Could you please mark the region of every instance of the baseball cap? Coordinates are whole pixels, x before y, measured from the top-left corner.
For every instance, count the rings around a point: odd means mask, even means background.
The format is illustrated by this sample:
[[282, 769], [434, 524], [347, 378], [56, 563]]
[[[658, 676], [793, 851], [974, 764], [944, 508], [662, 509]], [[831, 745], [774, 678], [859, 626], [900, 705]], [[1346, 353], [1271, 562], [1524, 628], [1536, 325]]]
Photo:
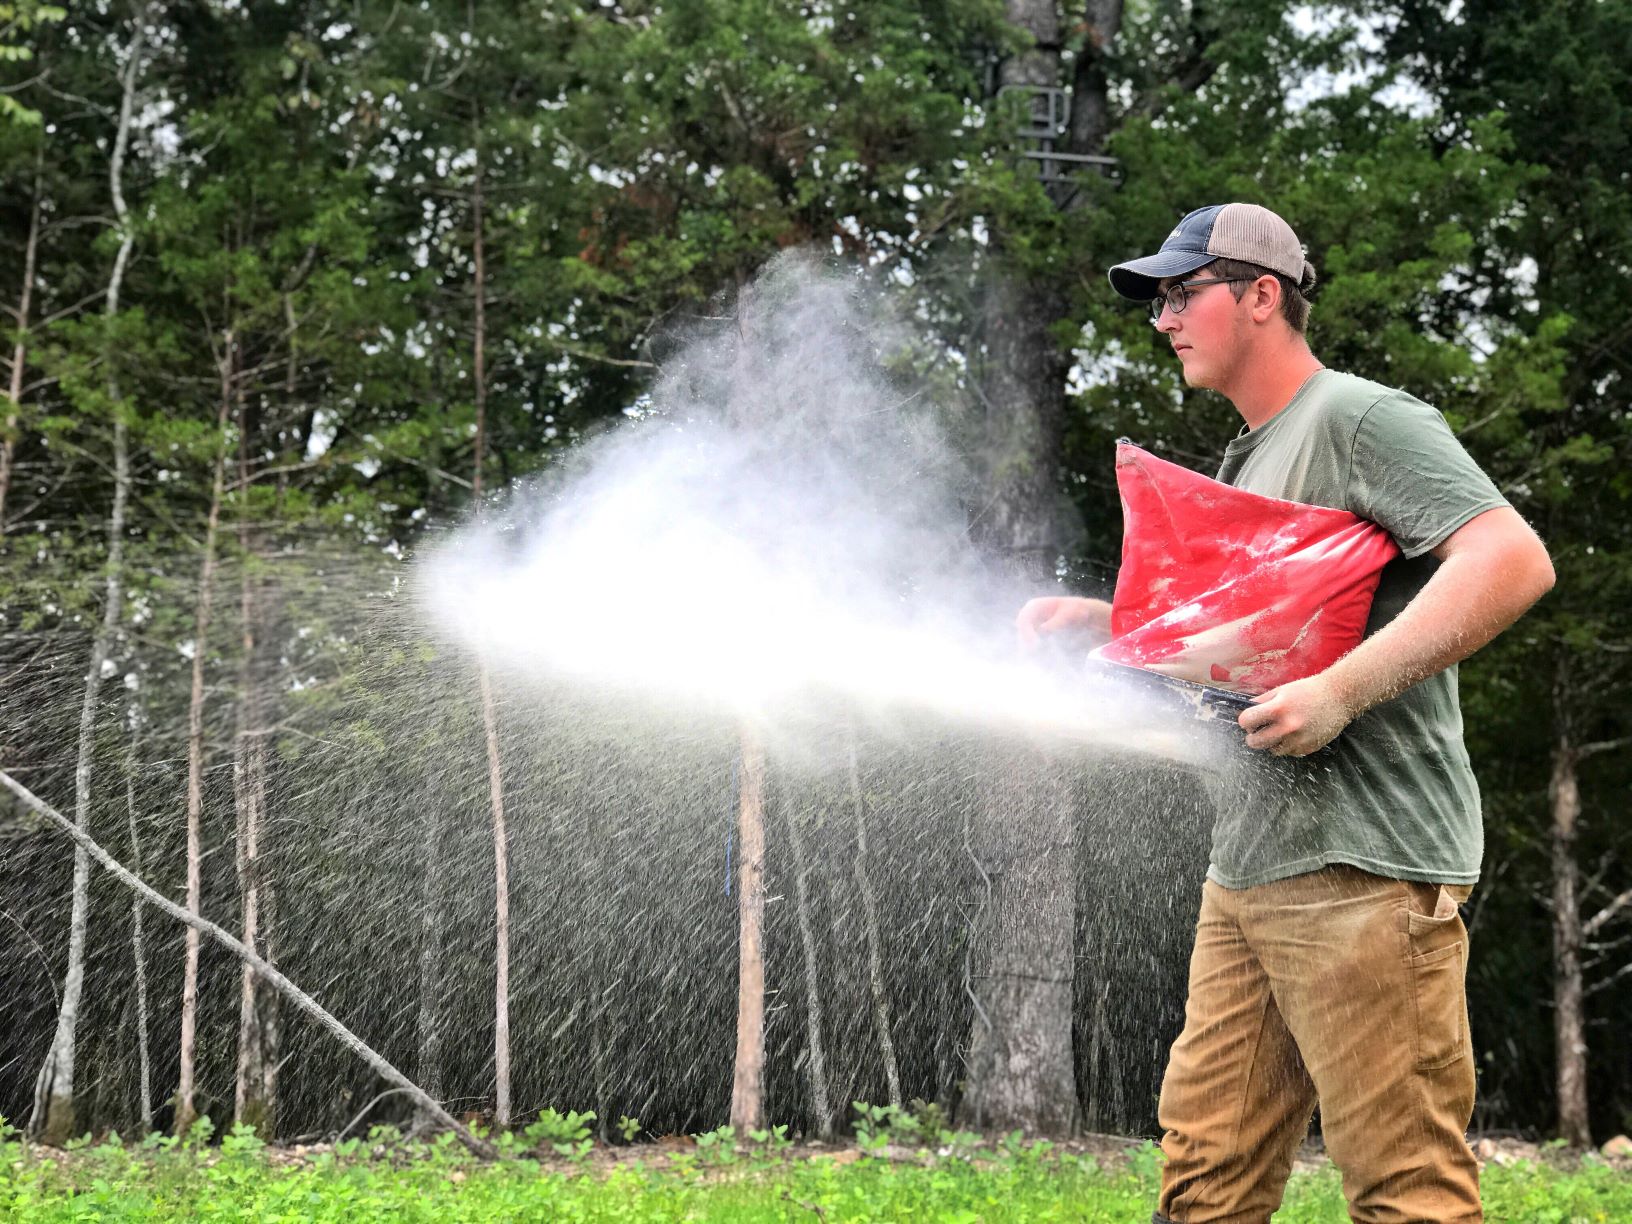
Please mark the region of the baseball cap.
[[1302, 244], [1288, 223], [1273, 211], [1258, 205], [1240, 202], [1202, 207], [1186, 215], [1167, 237], [1156, 254], [1114, 265], [1108, 275], [1115, 292], [1129, 299], [1148, 301], [1156, 296], [1161, 278], [1184, 275], [1222, 257], [1254, 264], [1286, 276], [1296, 285], [1313, 284], [1314, 270], [1305, 259]]

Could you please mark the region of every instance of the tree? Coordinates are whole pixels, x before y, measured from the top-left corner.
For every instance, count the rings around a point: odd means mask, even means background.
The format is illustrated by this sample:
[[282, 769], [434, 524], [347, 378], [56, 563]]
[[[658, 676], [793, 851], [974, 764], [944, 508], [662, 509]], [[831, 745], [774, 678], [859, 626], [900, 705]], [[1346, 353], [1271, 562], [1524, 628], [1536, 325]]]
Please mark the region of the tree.
[[1632, 252], [1632, 228], [1623, 206], [1628, 186], [1628, 55], [1632, 53], [1632, 16], [1619, 6], [1573, 3], [1540, 10], [1479, 2], [1453, 17], [1430, 5], [1407, 1], [1368, 6], [1387, 26], [1386, 52], [1403, 62], [1444, 112], [1440, 138], [1449, 144], [1496, 122], [1505, 134], [1507, 161], [1529, 170], [1507, 222], [1469, 254], [1467, 278], [1482, 294], [1480, 331], [1505, 338], [1529, 360], [1512, 364], [1486, 359], [1509, 379], [1510, 401], [1465, 423], [1470, 447], [1492, 467], [1516, 506], [1536, 520], [1561, 575], [1556, 592], [1493, 652], [1485, 668], [1470, 668], [1471, 698], [1494, 724], [1486, 750], [1495, 766], [1503, 743], [1524, 734], [1513, 720], [1546, 719], [1545, 770], [1517, 782], [1530, 807], [1501, 814], [1520, 823], [1510, 839], [1545, 852], [1554, 968], [1553, 1024], [1558, 1132], [1573, 1144], [1590, 1142], [1588, 971], [1614, 962], [1590, 945], [1624, 909], [1625, 875], [1615, 870], [1612, 829], [1594, 835], [1605, 865], [1591, 875], [1592, 913], [1581, 869], [1582, 835], [1596, 806], [1617, 810], [1620, 771], [1602, 760], [1587, 771], [1584, 763], [1627, 740], [1623, 660], [1632, 638], [1625, 602], [1612, 594], [1627, 581], [1627, 552], [1620, 528], [1632, 490], [1622, 475], [1632, 438], [1626, 425], [1630, 386], [1618, 354], [1629, 333], [1624, 315], [1602, 309], [1606, 271]]
[[[108, 519], [108, 539], [102, 615], [91, 649], [80, 714], [75, 784], [75, 820], [80, 832], [89, 832], [99, 697], [121, 616], [124, 574], [125, 521], [131, 486], [128, 433], [117, 381], [110, 374], [106, 394], [114, 420], [114, 491]], [[47, 1143], [62, 1145], [77, 1134], [74, 1097], [77, 1026], [84, 979], [90, 867], [89, 855], [80, 847], [75, 850], [68, 961], [55, 1036], [37, 1080], [30, 1129]], [[120, 71], [121, 95], [108, 171], [111, 200], [121, 239], [106, 290], [105, 316], [117, 317], [124, 278], [134, 241], [125, 198], [123, 174], [139, 80], [145, 58], [147, 31], [139, 17], [133, 26]], [[27, 282], [31, 282], [38, 229], [38, 195], [28, 242]], [[13, 357], [13, 403], [17, 402], [25, 349], [20, 341]], [[26, 283], [18, 320], [26, 331], [30, 285]]]

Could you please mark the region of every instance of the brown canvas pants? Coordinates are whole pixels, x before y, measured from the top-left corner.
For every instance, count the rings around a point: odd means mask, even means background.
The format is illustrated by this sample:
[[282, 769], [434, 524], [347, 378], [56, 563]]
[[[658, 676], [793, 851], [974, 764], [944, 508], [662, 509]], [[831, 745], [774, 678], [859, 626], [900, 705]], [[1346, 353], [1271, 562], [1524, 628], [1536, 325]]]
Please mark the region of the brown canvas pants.
[[1157, 1218], [1181, 1224], [1267, 1221], [1279, 1206], [1295, 1153], [1318, 1101], [1326, 1148], [1341, 1172], [1351, 1218], [1359, 1222], [1481, 1221], [1477, 1165], [1464, 1136], [1474, 1101], [1475, 1078], [1465, 1003], [1467, 933], [1456, 908], [1472, 889], [1385, 879], [1348, 866], [1337, 866], [1241, 891], [1206, 882], [1190, 971], [1185, 1026], [1171, 1053], [1159, 1103], [1165, 1165]]

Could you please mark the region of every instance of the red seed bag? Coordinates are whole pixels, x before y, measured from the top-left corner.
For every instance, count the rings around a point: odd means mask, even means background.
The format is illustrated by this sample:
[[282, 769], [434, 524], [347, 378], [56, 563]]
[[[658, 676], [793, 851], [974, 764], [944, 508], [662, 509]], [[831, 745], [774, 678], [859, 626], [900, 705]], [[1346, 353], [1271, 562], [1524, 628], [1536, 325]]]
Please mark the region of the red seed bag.
[[1112, 640], [1094, 653], [1100, 658], [1219, 688], [1254, 694], [1322, 671], [1361, 642], [1382, 568], [1400, 552], [1386, 530], [1347, 511], [1310, 506], [1242, 491], [1160, 459], [1125, 441], [1117, 446], [1116, 471], [1125, 523], [1122, 563], [1113, 601]]

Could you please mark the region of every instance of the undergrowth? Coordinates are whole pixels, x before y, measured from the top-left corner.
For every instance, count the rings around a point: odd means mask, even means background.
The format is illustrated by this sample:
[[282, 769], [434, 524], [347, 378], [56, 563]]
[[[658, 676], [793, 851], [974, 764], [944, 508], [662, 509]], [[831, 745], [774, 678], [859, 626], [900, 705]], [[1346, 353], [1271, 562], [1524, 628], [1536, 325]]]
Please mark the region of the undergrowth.
[[[113, 1137], [60, 1152], [24, 1144], [0, 1121], [0, 1219], [23, 1222], [196, 1220], [201, 1221], [564, 1221], [853, 1222], [907, 1219], [969, 1224], [992, 1221], [1147, 1221], [1155, 1202], [1162, 1155], [1150, 1143], [1107, 1161], [1012, 1137], [994, 1143], [940, 1125], [939, 1118], [858, 1105], [858, 1150], [796, 1154], [782, 1127], [768, 1129], [737, 1145], [729, 1129], [697, 1135], [689, 1149], [672, 1153], [641, 1143], [617, 1150], [621, 1161], [595, 1160], [589, 1130], [594, 1115], [547, 1112], [528, 1128], [496, 1138], [507, 1158], [494, 1164], [476, 1161], [451, 1135], [410, 1143], [389, 1126], [296, 1159], [267, 1148], [248, 1130], [234, 1129], [214, 1145], [205, 1126], [183, 1141], [156, 1136], [130, 1146]], [[1487, 1219], [1541, 1224], [1599, 1224], [1632, 1218], [1632, 1178], [1589, 1159], [1571, 1172], [1529, 1163], [1488, 1168], [1483, 1176]], [[1309, 1224], [1347, 1219], [1335, 1172], [1294, 1174], [1278, 1223]], [[616, 1128], [626, 1141], [638, 1134], [639, 1124], [625, 1117]]]

